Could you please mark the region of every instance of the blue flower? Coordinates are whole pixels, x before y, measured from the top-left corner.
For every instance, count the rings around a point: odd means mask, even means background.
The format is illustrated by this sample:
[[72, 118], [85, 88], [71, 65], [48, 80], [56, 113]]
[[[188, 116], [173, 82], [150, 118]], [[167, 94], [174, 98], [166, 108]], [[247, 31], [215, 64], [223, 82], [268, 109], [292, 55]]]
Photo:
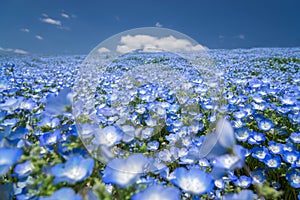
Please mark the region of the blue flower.
[[8, 172], [9, 168], [17, 162], [21, 157], [23, 153], [22, 149], [14, 148], [0, 148], [0, 176], [4, 175]]
[[281, 164], [281, 160], [280, 156], [272, 156], [268, 155], [264, 160], [265, 160], [264, 163], [270, 168], [279, 168]]
[[268, 148], [270, 152], [270, 153], [275, 154], [281, 154], [283, 150], [283, 145], [281, 143], [277, 143], [273, 141], [269, 141], [268, 144]]
[[19, 179], [22, 178], [27, 177], [32, 171], [34, 167], [32, 163], [31, 164], [30, 160], [28, 160], [23, 163], [16, 165], [16, 166], [14, 170], [14, 171], [17, 175]]
[[258, 128], [262, 130], [267, 132], [268, 131], [272, 128], [274, 127], [274, 125], [272, 121], [268, 119], [263, 119], [259, 121], [258, 124]]
[[300, 188], [300, 170], [298, 169], [292, 169], [288, 171], [286, 175], [286, 178], [289, 182], [292, 187], [296, 188]]
[[204, 172], [199, 169], [195, 168], [190, 169], [189, 171], [184, 168], [176, 168], [173, 174], [175, 178], [171, 180], [171, 182], [179, 187], [184, 191], [193, 194], [198, 195], [210, 192], [213, 188], [214, 187], [214, 183], [212, 177], [208, 174]]
[[248, 140], [248, 143], [252, 145], [255, 144], [260, 144], [266, 140], [265, 135], [263, 133], [253, 132], [251, 136]]
[[134, 154], [125, 159], [121, 159], [119, 158], [109, 161], [103, 172], [103, 175], [102, 179], [104, 183], [111, 184], [115, 184], [123, 188], [124, 187], [128, 186], [133, 183], [142, 175], [150, 170], [151, 164], [151, 160], [149, 159], [145, 156], [141, 154]]
[[29, 99], [22, 101], [20, 105], [20, 108], [31, 112], [31, 111], [37, 107], [37, 103], [33, 100], [32, 99]]
[[285, 162], [290, 164], [293, 165], [300, 159], [300, 153], [298, 151], [294, 150], [290, 151], [284, 151], [283, 154], [283, 159]]
[[300, 144], [300, 132], [294, 132], [289, 136], [291, 137], [289, 137], [292, 142], [296, 144]]
[[248, 128], [244, 127], [240, 127], [242, 128], [238, 128], [235, 132], [235, 136], [237, 140], [243, 142], [247, 141], [250, 136], [250, 132]]
[[62, 188], [54, 192], [51, 196], [47, 197], [42, 197], [38, 199], [42, 200], [82, 200], [82, 197], [78, 194], [75, 193], [73, 189], [64, 187], [65, 188]]
[[148, 199], [155, 200], [162, 200], [160, 199], [167, 200], [180, 200], [180, 192], [177, 188], [171, 187], [165, 187], [161, 185], [156, 185], [152, 186], [139, 193], [133, 195], [131, 199], [134, 200], [150, 200]]
[[250, 174], [254, 183], [259, 184], [263, 184], [266, 180], [266, 175], [264, 170], [258, 169], [259, 170], [250, 172]]
[[246, 188], [250, 187], [250, 186], [252, 183], [252, 179], [253, 178], [242, 175], [238, 180], [236, 184], [240, 187], [242, 188]]
[[209, 159], [212, 158], [225, 154], [228, 150], [229, 149], [233, 149], [235, 145], [236, 141], [235, 142], [235, 137], [233, 129], [230, 123], [225, 119], [220, 119], [217, 124], [216, 131], [216, 133], [213, 133], [206, 135], [204, 140], [201, 146], [199, 155], [201, 159], [202, 158], [205, 157]]
[[109, 147], [114, 146], [114, 145], [119, 143], [121, 140], [123, 136], [123, 131], [118, 128], [114, 126], [106, 126], [105, 128], [101, 129], [97, 129], [95, 134], [95, 138], [93, 140], [93, 144], [98, 145], [104, 145]]
[[51, 95], [47, 96], [47, 99], [45, 108], [45, 112], [46, 114], [54, 116], [61, 115], [68, 110], [66, 108], [71, 106], [72, 95], [71, 90], [70, 88], [65, 88], [61, 90], [57, 96]]
[[74, 184], [74, 183], [83, 181], [84, 180], [89, 176], [91, 175], [93, 170], [94, 164], [94, 160], [90, 158], [84, 158], [80, 155], [76, 155], [76, 156], [69, 157], [69, 158], [66, 163], [62, 164], [62, 163], [58, 164], [51, 168], [51, 174], [55, 177], [54, 181], [54, 185], [55, 184], [62, 182], [66, 182], [70, 184]]
[[47, 132], [42, 135], [39, 137], [40, 145], [43, 146], [52, 145], [57, 143], [61, 137], [61, 134], [59, 129], [53, 132]]
[[263, 146], [264, 147], [259, 148], [261, 147], [254, 147], [252, 150], [252, 157], [253, 157], [257, 159], [262, 162], [264, 162], [265, 157], [270, 154], [269, 153], [269, 152], [267, 148]]

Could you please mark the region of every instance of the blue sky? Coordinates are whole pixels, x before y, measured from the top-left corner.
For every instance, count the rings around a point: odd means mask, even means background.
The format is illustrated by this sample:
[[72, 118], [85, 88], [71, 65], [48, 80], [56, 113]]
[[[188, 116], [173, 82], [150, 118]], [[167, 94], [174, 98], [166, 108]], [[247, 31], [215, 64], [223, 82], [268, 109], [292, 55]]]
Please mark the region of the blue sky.
[[300, 47], [300, 0], [194, 0], [146, 0], [75, 0], [0, 0], [0, 52], [11, 51], [22, 53], [71, 54], [87, 54], [99, 43], [110, 36], [129, 29], [141, 27], [158, 26], [173, 29], [188, 35], [203, 45], [213, 49], [218, 48], [230, 49], [235, 48], [270, 47]]

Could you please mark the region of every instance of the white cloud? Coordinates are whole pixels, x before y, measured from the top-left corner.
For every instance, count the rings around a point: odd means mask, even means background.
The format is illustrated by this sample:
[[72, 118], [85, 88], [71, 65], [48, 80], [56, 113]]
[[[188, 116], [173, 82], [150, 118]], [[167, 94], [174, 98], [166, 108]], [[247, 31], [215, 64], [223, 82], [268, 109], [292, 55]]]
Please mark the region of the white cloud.
[[160, 50], [169, 51], [191, 51], [204, 50], [208, 48], [199, 44], [195, 45], [194, 45], [188, 40], [184, 39], [180, 39], [176, 38], [173, 36], [164, 37], [160, 38], [148, 35], [125, 35], [127, 36], [122, 36], [120, 40], [120, 45], [117, 46], [116, 51], [120, 53], [127, 53], [140, 49], [145, 52], [162, 51]]
[[20, 49], [15, 49], [14, 52], [20, 54], [28, 54], [28, 52], [24, 50]]
[[34, 37], [39, 40], [43, 40], [45, 38], [41, 37], [43, 36], [37, 35]]
[[29, 33], [31, 31], [27, 28], [21, 28], [20, 31], [23, 32]]
[[69, 19], [71, 17], [69, 15], [64, 12], [62, 12], [61, 15], [63, 18]]
[[218, 38], [220, 39], [224, 39], [226, 37], [223, 35], [219, 35]]
[[163, 27], [163, 25], [158, 22], [156, 22], [155, 26], [158, 27]]
[[42, 21], [42, 22], [55, 25], [60, 26], [62, 25], [61, 21], [53, 19], [49, 17], [45, 17], [47, 18], [41, 18], [40, 21]]
[[102, 47], [97, 50], [99, 53], [106, 53], [110, 52], [110, 50], [104, 47]]
[[20, 54], [28, 54], [28, 52], [24, 50], [20, 49], [5, 48], [0, 47], [0, 51], [11, 52], [17, 53]]

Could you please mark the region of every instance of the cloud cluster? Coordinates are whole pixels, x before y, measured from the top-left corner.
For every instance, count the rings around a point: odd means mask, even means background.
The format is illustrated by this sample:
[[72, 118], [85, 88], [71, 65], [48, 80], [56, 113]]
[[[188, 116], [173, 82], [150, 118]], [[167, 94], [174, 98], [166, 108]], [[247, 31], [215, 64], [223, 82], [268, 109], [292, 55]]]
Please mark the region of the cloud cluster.
[[116, 47], [116, 51], [120, 53], [128, 53], [137, 50], [141, 50], [145, 52], [162, 51], [192, 51], [205, 50], [208, 48], [199, 44], [195, 45], [190, 42], [189, 40], [183, 39], [178, 39], [171, 35], [166, 37], [162, 37], [160, 38], [148, 35], [125, 35], [127, 36], [122, 36], [120, 40], [120, 44]]
[[23, 32], [29, 33], [31, 31], [27, 28], [21, 28], [20, 31]]
[[46, 18], [40, 18], [40, 22], [41, 20], [42, 22], [54, 25], [61, 26], [62, 25], [61, 21], [57, 20], [54, 19], [49, 17], [44, 17]]
[[5, 48], [0, 47], [0, 51], [9, 52], [21, 54], [27, 54], [30, 53], [24, 50], [20, 49]]
[[43, 40], [45, 38], [41, 37], [43, 36], [37, 35], [34, 37], [39, 40]]

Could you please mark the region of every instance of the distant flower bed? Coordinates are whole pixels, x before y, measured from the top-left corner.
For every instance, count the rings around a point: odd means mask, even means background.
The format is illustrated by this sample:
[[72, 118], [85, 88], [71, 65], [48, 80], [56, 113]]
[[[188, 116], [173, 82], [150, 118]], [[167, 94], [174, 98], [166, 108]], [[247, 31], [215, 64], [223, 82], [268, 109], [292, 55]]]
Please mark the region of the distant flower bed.
[[[145, 60], [142, 54], [137, 54], [133, 57], [124, 57], [120, 60], [114, 60], [112, 65], [105, 73], [116, 73], [112, 78], [105, 76], [100, 79], [101, 87], [95, 86], [95, 104], [91, 104], [95, 112], [88, 112], [89, 117], [73, 109], [80, 107], [80, 93], [74, 93], [78, 86], [79, 66], [83, 60], [83, 56], [26, 57], [0, 56], [0, 193], [2, 199], [140, 199], [300, 199], [300, 49], [289, 49], [214, 50], [208, 52], [215, 62], [216, 67], [224, 72], [219, 78], [218, 87], [221, 93], [216, 102], [208, 85], [200, 75], [191, 70], [184, 71], [189, 64], [185, 59], [156, 57], [155, 53]], [[128, 93], [114, 93], [116, 88], [125, 87], [123, 77], [115, 72], [118, 67], [125, 73], [131, 65], [145, 63], [165, 66], [148, 79], [160, 77], [156, 84], [139, 84], [136, 90], [129, 87]], [[179, 80], [173, 85], [182, 84], [185, 92], [176, 95], [163, 84], [174, 84], [162, 78], [167, 76], [174, 76]], [[181, 76], [173, 72], [165, 72], [168, 66], [185, 73], [191, 83], [182, 83]], [[142, 76], [133, 81], [145, 81]], [[126, 109], [120, 100], [128, 102]], [[136, 69], [136, 73], [143, 73], [143, 69]], [[184, 95], [189, 95], [191, 101], [186, 100]]]

